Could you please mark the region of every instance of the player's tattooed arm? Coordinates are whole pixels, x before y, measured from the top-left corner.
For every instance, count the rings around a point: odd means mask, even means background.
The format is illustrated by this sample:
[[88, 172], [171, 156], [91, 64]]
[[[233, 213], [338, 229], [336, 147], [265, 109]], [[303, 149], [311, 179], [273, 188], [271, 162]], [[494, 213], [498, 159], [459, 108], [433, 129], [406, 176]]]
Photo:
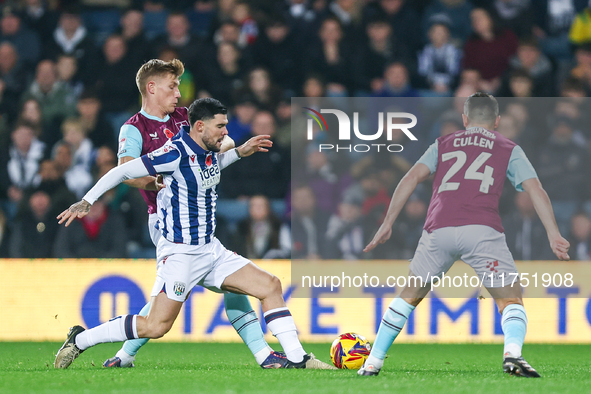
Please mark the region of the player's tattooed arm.
[[61, 214], [57, 216], [58, 222], [60, 224], [66, 222], [65, 226], [68, 227], [75, 218], [81, 218], [87, 215], [90, 210], [91, 204], [84, 200], [83, 200], [71, 205], [68, 209], [64, 210]]
[[259, 135], [251, 138], [246, 142], [237, 148], [236, 149], [240, 157], [246, 157], [251, 155], [257, 152], [268, 152], [268, 148], [272, 147], [273, 143], [270, 139], [270, 135]]
[[[151, 176], [147, 176], [141, 178], [124, 180], [124, 183], [130, 186], [146, 190], [157, 191], [161, 190], [164, 186], [161, 175], [157, 177]], [[125, 156], [118, 159], [118, 165], [121, 165], [125, 163], [134, 159], [133, 157]]]

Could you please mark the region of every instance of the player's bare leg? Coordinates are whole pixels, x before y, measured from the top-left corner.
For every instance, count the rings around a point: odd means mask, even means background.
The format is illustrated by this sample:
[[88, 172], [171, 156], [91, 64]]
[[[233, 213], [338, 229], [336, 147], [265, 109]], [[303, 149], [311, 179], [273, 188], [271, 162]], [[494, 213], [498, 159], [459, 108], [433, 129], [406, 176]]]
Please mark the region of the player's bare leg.
[[[226, 292], [224, 296], [224, 304], [227, 316], [232, 325], [252, 353], [257, 363], [264, 369], [280, 368], [285, 364], [286, 360], [284, 353], [274, 351], [266, 342], [260, 323], [246, 295]], [[143, 345], [149, 342], [148, 337], [139, 339], [127, 340], [114, 356], [108, 359], [103, 363], [103, 367], [134, 367], [135, 356]], [[233, 140], [226, 135], [223, 141], [222, 151], [230, 149], [234, 146]], [[147, 316], [152, 302], [148, 302], [139, 312], [138, 316]], [[156, 215], [151, 215], [149, 219], [149, 229], [154, 229], [158, 220]], [[153, 243], [157, 245], [160, 236], [160, 232], [150, 231]], [[228, 141], [228, 146], [223, 145]]]
[[[115, 356], [108, 359], [103, 363], [103, 366], [109, 368], [127, 368], [134, 367], [135, 356], [141, 347], [143, 347], [149, 340], [149, 338], [138, 338], [140, 339], [127, 340], [115, 355]], [[140, 316], [147, 316], [153, 302], [150, 301], [142, 308], [138, 314]]]
[[224, 306], [228, 319], [236, 331], [253, 355], [258, 365], [265, 369], [271, 369], [280, 368], [284, 366], [287, 360], [284, 353], [274, 351], [265, 340], [260, 322], [247, 295], [227, 292], [224, 295]]
[[[280, 368], [286, 363], [286, 358], [283, 353], [274, 351], [268, 344], [265, 339], [257, 316], [253, 309], [247, 296], [242, 294], [228, 293], [224, 293], [224, 304], [227, 316], [232, 325], [252, 353], [257, 363], [264, 369], [271, 369]], [[104, 367], [134, 367], [135, 356], [141, 347], [149, 341], [148, 337], [139, 339], [127, 340], [124, 344], [114, 356], [106, 360], [103, 364]], [[142, 316], [147, 316], [152, 302], [148, 302], [137, 315]]]
[[111, 342], [120, 342], [128, 339], [147, 338], [160, 338], [170, 330], [182, 306], [182, 302], [169, 299], [165, 293], [161, 293], [153, 299], [151, 310], [147, 317], [133, 315], [119, 316], [92, 329], [86, 330], [80, 326], [76, 326], [71, 329], [66, 341], [56, 356], [54, 367], [62, 369], [67, 368], [78, 356], [82, 352], [88, 348], [100, 343]]
[[224, 290], [255, 297], [260, 300], [268, 328], [279, 341], [285, 352], [288, 360], [285, 368], [332, 369], [337, 369], [332, 366], [315, 359], [312, 354], [307, 354], [300, 343], [294, 321], [284, 301], [280, 279], [263, 270], [252, 263], [249, 263], [226, 278], [221, 287]]
[[523, 303], [521, 286], [518, 284], [514, 286], [507, 286], [500, 288], [486, 288], [497, 303], [498, 310], [502, 315], [502, 326], [504, 335], [503, 368], [504, 372], [508, 373], [515, 376], [528, 377], [540, 377], [536, 370], [527, 363], [521, 354], [527, 327], [527, 318]]
[[139, 338], [148, 338], [153, 339], [162, 337], [170, 330], [179, 313], [183, 303], [181, 302], [169, 299], [165, 293], [161, 292], [157, 296], [152, 298], [152, 305], [150, 311], [146, 317], [138, 316], [137, 319], [137, 333]]
[[399, 297], [395, 298], [389, 305], [383, 316], [379, 329], [370, 354], [362, 367], [357, 373], [362, 376], [373, 376], [378, 375], [382, 367], [388, 350], [402, 329], [410, 314], [415, 308], [424, 298], [430, 290], [429, 283], [418, 280], [410, 280], [417, 277], [409, 270], [409, 276], [406, 287], [402, 291]]
[[237, 271], [227, 277], [224, 281], [221, 287], [224, 290], [240, 294], [244, 294], [252, 296], [260, 300], [264, 312], [272, 309], [281, 308], [286, 306], [282, 293], [281, 281], [275, 276], [260, 268], [252, 263], [249, 263]]

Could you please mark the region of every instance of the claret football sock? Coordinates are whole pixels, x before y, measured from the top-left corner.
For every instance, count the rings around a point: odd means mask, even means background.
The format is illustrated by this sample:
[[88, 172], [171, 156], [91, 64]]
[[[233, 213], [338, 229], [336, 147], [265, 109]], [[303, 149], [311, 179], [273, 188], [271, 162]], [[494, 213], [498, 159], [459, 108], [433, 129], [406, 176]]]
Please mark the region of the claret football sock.
[[[121, 350], [115, 355], [122, 360], [122, 364], [127, 362], [125, 355], [131, 356], [131, 358], [136, 355], [140, 348], [150, 340], [147, 338], [138, 338], [140, 339], [127, 340], [124, 344]], [[149, 312], [151, 304], [149, 301], [140, 311], [139, 316], [147, 316]]]
[[302, 362], [306, 353], [301, 344], [297, 335], [297, 330], [292, 316], [287, 307], [283, 307], [281, 308], [275, 308], [264, 313], [265, 320], [268, 328], [278, 340], [287, 356], [288, 360], [294, 363]]
[[527, 318], [525, 310], [523, 306], [518, 304], [510, 304], [504, 308], [502, 315], [502, 319], [501, 323], [504, 334], [504, 355], [509, 353], [510, 357], [517, 358], [521, 356], [521, 352], [526, 333], [527, 325]]
[[229, 320], [237, 332], [251, 351], [259, 365], [263, 363], [272, 351], [265, 340], [259, 321], [246, 295], [230, 293], [225, 293], [224, 298], [226, 313]]
[[75, 337], [76, 345], [80, 350], [84, 350], [97, 344], [109, 342], [119, 342], [124, 340], [137, 338], [137, 315], [126, 315], [116, 317], [96, 327], [83, 331]]
[[390, 304], [384, 315], [370, 354], [366, 362], [367, 365], [371, 364], [378, 368], [381, 368], [387, 352], [395, 339], [402, 329], [410, 314], [415, 308], [411, 305], [401, 298], [395, 298]]

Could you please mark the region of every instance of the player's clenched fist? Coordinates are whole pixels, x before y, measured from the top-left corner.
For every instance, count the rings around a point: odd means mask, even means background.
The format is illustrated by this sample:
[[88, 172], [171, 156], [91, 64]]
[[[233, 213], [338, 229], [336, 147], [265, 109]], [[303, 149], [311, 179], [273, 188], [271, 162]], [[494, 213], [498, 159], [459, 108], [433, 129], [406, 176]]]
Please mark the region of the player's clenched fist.
[[561, 236], [557, 236], [556, 238], [550, 240], [550, 245], [552, 250], [557, 257], [561, 260], [569, 260], [570, 256], [568, 255], [568, 251], [570, 247], [570, 243], [566, 239]]

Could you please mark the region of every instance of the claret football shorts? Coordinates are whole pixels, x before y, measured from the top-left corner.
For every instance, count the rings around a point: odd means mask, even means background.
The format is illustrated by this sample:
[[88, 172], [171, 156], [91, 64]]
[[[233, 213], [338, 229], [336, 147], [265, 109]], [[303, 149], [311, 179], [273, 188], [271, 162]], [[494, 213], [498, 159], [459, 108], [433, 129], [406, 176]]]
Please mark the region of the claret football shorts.
[[[434, 277], [438, 277], [449, 270], [456, 260], [461, 260], [473, 268], [481, 279], [485, 275], [484, 287], [497, 288], [512, 282], [506, 278], [513, 278], [510, 273], [517, 273], [516, 265], [506, 243], [505, 234], [499, 232], [488, 226], [482, 225], [465, 225], [467, 226], [449, 227], [440, 228], [429, 233], [424, 230], [413, 258], [410, 265], [410, 269], [414, 275], [421, 277], [425, 283], [430, 283]], [[492, 287], [490, 280], [491, 272], [493, 276]]]

